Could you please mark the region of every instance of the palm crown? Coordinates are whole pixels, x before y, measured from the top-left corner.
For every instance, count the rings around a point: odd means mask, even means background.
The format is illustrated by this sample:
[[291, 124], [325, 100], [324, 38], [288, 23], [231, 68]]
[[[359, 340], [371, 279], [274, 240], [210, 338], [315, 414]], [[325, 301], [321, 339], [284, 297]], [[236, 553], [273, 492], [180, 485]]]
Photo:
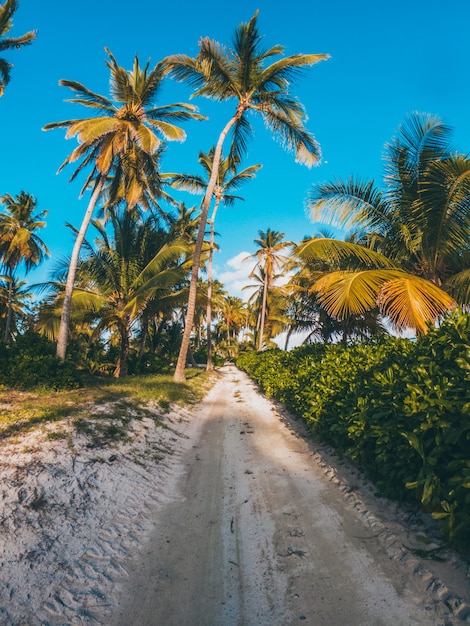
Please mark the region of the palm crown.
[[[450, 130], [438, 117], [414, 113], [401, 127], [397, 135], [385, 148], [386, 177], [384, 189], [378, 189], [373, 182], [363, 182], [352, 179], [319, 185], [311, 190], [308, 199], [313, 219], [347, 228], [358, 227], [364, 245], [328, 240], [313, 240], [300, 245], [298, 252], [304, 259], [318, 254], [332, 258], [355, 259], [355, 270], [329, 274], [315, 285], [323, 305], [334, 315], [345, 315], [349, 312], [357, 312], [377, 303], [399, 328], [410, 326], [425, 332], [427, 322], [434, 320], [455, 305], [454, 297], [461, 305], [468, 305], [470, 294], [470, 274], [468, 267], [470, 224], [470, 161], [464, 156], [451, 153]], [[359, 259], [363, 268], [356, 267]]]
[[[0, 54], [7, 50], [23, 47], [31, 43], [36, 37], [35, 33], [31, 31], [19, 37], [7, 37], [5, 36], [11, 29], [13, 25], [12, 18], [18, 7], [18, 0], [7, 0], [4, 4], [0, 6]], [[2, 96], [6, 85], [10, 82], [12, 65], [4, 59], [0, 57], [0, 96]]]
[[[91, 170], [82, 189], [85, 189], [94, 178], [108, 175], [113, 166], [125, 176], [135, 177], [134, 172], [140, 172], [146, 168], [152, 170], [152, 158], [161, 147], [162, 140], [185, 140], [185, 133], [175, 122], [204, 118], [196, 113], [196, 107], [183, 103], [177, 103], [156, 107], [155, 100], [166, 72], [166, 66], [164, 62], [157, 63], [153, 69], [149, 71], [149, 62], [142, 69], [136, 55], [132, 71], [127, 71], [118, 65], [113, 55], [107, 50], [109, 58], [106, 64], [110, 70], [110, 84], [112, 100], [91, 91], [77, 81], [61, 80], [60, 84], [69, 88], [78, 95], [74, 98], [70, 98], [69, 102], [83, 105], [98, 111], [100, 115], [84, 119], [73, 119], [47, 124], [45, 130], [63, 127], [67, 128], [66, 138], [76, 136], [79, 144], [62, 164], [59, 171], [68, 164], [81, 159], [81, 162], [72, 175], [72, 180], [84, 168], [91, 165]], [[131, 205], [136, 203], [141, 197], [135, 191], [127, 198]], [[154, 174], [158, 177], [158, 172], [155, 168]], [[121, 169], [127, 164], [124, 173]], [[152, 179], [149, 172], [147, 179]]]
[[236, 121], [231, 156], [241, 157], [246, 149], [247, 141], [253, 130], [246, 114], [250, 111], [260, 113], [268, 129], [276, 135], [287, 149], [295, 152], [297, 161], [311, 166], [319, 160], [320, 152], [318, 144], [305, 127], [306, 115], [305, 108], [290, 92], [293, 83], [304, 68], [329, 58], [328, 54], [298, 54], [281, 58], [266, 66], [266, 63], [276, 56], [282, 55], [284, 48], [278, 44], [268, 49], [262, 48], [262, 38], [257, 27], [258, 11], [249, 22], [240, 24], [234, 35], [233, 47], [229, 49], [215, 41], [206, 37], [199, 41], [199, 54], [194, 58], [180, 54], [168, 58], [171, 68], [171, 74], [178, 80], [186, 82], [195, 88], [193, 96], [204, 96], [219, 101], [237, 99]]

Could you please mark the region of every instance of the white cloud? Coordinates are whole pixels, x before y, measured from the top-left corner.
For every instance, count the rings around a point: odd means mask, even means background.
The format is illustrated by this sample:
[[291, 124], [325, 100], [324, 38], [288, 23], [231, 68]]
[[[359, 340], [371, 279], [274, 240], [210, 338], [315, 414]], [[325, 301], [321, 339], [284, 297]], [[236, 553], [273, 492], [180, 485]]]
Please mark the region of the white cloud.
[[238, 254], [227, 261], [222, 269], [214, 266], [214, 275], [224, 286], [230, 295], [240, 297], [246, 300], [249, 296], [250, 290], [243, 291], [242, 288], [250, 284], [249, 274], [253, 269], [255, 263], [255, 259], [248, 259], [252, 255], [248, 252], [243, 251]]
[[[214, 265], [214, 278], [218, 279], [224, 286], [230, 295], [240, 297], [247, 302], [252, 293], [252, 289], [247, 289], [243, 290], [243, 288], [253, 283], [253, 280], [249, 278], [249, 274], [253, 271], [256, 263], [256, 259], [252, 258], [252, 254], [243, 250], [235, 256], [226, 261], [222, 269]], [[293, 272], [288, 272], [283, 276], [279, 277], [276, 281], [276, 285], [285, 285], [290, 279]]]

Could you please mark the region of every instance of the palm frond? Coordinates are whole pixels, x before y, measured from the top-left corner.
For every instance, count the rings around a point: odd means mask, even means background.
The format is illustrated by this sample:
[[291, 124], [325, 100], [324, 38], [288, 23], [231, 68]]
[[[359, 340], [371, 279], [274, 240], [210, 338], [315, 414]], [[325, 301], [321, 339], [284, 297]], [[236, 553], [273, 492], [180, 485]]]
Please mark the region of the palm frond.
[[323, 309], [333, 318], [344, 319], [352, 315], [359, 315], [374, 308], [377, 304], [378, 293], [384, 282], [389, 279], [389, 275], [382, 270], [367, 270], [360, 272], [354, 272], [342, 270], [326, 274], [312, 285], [311, 291], [315, 293]]
[[384, 283], [379, 296], [379, 303], [382, 313], [389, 318], [397, 330], [411, 328], [420, 333], [426, 333], [429, 323], [434, 323], [447, 312], [455, 308], [456, 304], [452, 297], [432, 283], [414, 275], [404, 274]]
[[383, 224], [387, 219], [388, 207], [384, 201], [382, 192], [375, 186], [374, 181], [366, 181], [356, 180], [352, 178], [345, 181], [339, 180], [334, 182], [315, 185], [310, 190], [307, 197], [307, 205], [312, 221], [325, 223], [339, 228], [348, 230], [353, 227], [368, 228], [374, 228]]
[[357, 260], [369, 267], [382, 268], [392, 268], [396, 266], [392, 261], [383, 255], [362, 245], [335, 239], [324, 238], [320, 237], [305, 240], [298, 245], [294, 250], [294, 255], [306, 261], [316, 259], [327, 262], [338, 263], [343, 260]]
[[454, 275], [444, 283], [443, 287], [460, 305], [466, 309], [470, 306], [470, 269], [464, 269]]

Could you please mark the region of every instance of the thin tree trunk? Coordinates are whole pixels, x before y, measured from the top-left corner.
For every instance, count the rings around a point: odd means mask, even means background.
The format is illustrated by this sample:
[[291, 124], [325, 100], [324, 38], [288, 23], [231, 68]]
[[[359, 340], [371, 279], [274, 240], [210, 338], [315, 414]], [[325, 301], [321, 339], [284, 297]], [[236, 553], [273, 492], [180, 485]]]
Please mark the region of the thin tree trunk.
[[88, 205], [87, 209], [73, 247], [66, 283], [57, 344], [56, 351], [56, 356], [64, 361], [66, 353], [71, 312], [71, 308], [72, 296], [80, 250], [89, 224], [92, 216], [99, 196], [101, 192], [104, 180], [100, 179], [96, 184]]
[[288, 349], [288, 344], [293, 330], [289, 329], [286, 334], [286, 338], [284, 350], [287, 351]]
[[212, 216], [209, 249], [208, 272], [207, 277], [208, 285], [207, 296], [208, 298], [207, 303], [206, 316], [207, 328], [206, 332], [207, 336], [207, 356], [206, 371], [214, 371], [212, 355], [212, 331], [211, 327], [212, 323], [212, 303], [213, 281], [212, 275], [214, 246], [215, 228], [215, 219], [220, 201], [216, 200]]
[[122, 378], [127, 376], [128, 372], [127, 365], [127, 361], [129, 350], [129, 340], [130, 328], [129, 319], [125, 319], [120, 330], [121, 342], [119, 359], [115, 370], [113, 374], [115, 378]]
[[189, 347], [188, 350], [187, 358], [189, 363], [193, 368], [197, 368], [197, 364], [194, 358], [194, 355], [190, 345]]
[[263, 289], [263, 293], [262, 306], [261, 315], [260, 332], [258, 344], [258, 351], [262, 350], [264, 330], [265, 324], [266, 309], [267, 297], [267, 275], [265, 275], [264, 285]]
[[7, 304], [7, 315], [5, 328], [4, 339], [5, 344], [8, 345], [10, 337], [10, 330], [12, 317], [13, 303], [13, 273], [10, 267], [9, 274], [8, 301]]
[[196, 299], [199, 267], [202, 248], [210, 205], [214, 189], [217, 179], [223, 144], [229, 130], [235, 123], [241, 113], [238, 113], [231, 118], [221, 133], [215, 148], [211, 174], [204, 198], [195, 248], [192, 269], [185, 326], [181, 345], [174, 376], [175, 382], [183, 382], [186, 380], [184, 371], [188, 352], [196, 305]]
[[141, 318], [141, 333], [138, 356], [139, 370], [143, 374], [143, 369], [142, 365], [148, 338], [149, 334], [149, 318], [148, 314], [145, 309]]

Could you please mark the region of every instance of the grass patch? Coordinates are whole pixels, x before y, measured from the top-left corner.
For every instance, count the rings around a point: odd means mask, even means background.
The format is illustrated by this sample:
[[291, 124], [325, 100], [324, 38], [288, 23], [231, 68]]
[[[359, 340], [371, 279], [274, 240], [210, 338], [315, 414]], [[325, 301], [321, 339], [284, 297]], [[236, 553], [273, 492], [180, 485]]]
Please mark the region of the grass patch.
[[[150, 375], [134, 376], [123, 379], [94, 379], [85, 387], [78, 390], [68, 390], [54, 391], [44, 389], [26, 392], [0, 387], [0, 439], [19, 434], [46, 424], [68, 419], [73, 423], [76, 432], [88, 435], [97, 443], [117, 440], [125, 438], [128, 424], [132, 418], [141, 418], [150, 414], [146, 407], [151, 404], [166, 412], [172, 404], [184, 405], [193, 404], [201, 400], [212, 384], [214, 377], [204, 371], [196, 370], [188, 370], [186, 383], [175, 383], [170, 375]], [[47, 439], [58, 439], [68, 437], [65, 433], [58, 431], [46, 434]], [[105, 411], [94, 411], [104, 405], [109, 405], [110, 409]]]

